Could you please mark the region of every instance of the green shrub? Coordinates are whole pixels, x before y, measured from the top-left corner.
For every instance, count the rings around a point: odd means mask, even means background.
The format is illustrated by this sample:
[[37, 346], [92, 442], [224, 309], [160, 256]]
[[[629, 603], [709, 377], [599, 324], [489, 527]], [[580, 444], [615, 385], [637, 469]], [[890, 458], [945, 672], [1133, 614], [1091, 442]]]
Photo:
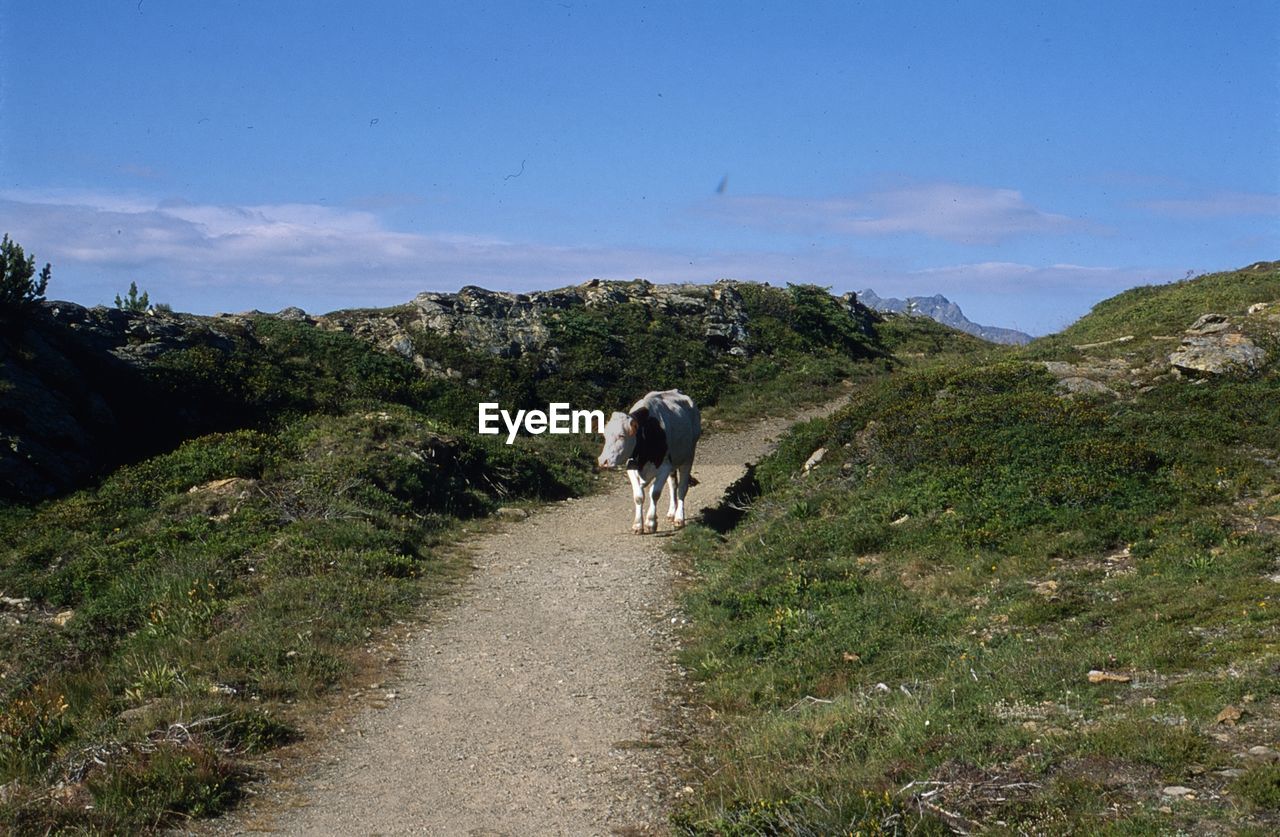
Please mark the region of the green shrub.
[[0, 242], [0, 313], [14, 313], [43, 300], [51, 275], [51, 265], [46, 264], [36, 276], [34, 256], [26, 256], [22, 247], [5, 234]]
[[145, 312], [150, 308], [149, 295], [144, 290], [140, 296], [135, 282], [131, 282], [126, 298], [122, 299], [120, 295], [116, 295], [114, 302], [116, 308], [130, 312], [139, 313]]

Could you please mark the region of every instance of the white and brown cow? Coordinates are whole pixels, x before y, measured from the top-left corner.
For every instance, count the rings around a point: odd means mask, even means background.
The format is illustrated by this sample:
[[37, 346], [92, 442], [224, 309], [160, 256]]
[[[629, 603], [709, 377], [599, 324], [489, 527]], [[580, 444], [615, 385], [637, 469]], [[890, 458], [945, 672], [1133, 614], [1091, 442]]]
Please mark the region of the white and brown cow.
[[[657, 532], [656, 508], [665, 483], [671, 494], [668, 516], [676, 529], [685, 525], [684, 501], [689, 486], [696, 445], [701, 433], [700, 412], [690, 397], [674, 389], [649, 393], [633, 405], [629, 413], [614, 412], [604, 427], [604, 447], [598, 459], [601, 468], [625, 467], [632, 486], [635, 506], [633, 533]], [[644, 502], [647, 493], [650, 499], [646, 517]]]

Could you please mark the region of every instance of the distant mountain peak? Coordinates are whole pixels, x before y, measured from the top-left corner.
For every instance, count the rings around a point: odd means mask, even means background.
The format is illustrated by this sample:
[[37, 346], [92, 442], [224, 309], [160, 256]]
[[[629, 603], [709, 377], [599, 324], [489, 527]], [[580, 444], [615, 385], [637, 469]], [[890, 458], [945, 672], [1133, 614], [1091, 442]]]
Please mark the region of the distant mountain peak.
[[942, 324], [995, 343], [1022, 345], [1031, 341], [1031, 336], [1023, 332], [1007, 328], [980, 325], [969, 320], [963, 313], [958, 305], [941, 294], [930, 296], [915, 296], [904, 299], [879, 297], [871, 288], [857, 293], [857, 299], [865, 305], [880, 312], [904, 313], [910, 312], [928, 317]]

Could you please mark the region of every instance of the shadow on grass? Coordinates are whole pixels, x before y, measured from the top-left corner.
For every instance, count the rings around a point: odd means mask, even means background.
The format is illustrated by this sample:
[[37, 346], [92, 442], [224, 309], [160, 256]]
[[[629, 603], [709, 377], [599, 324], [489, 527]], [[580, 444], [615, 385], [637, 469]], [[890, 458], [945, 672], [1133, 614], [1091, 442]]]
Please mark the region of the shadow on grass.
[[755, 474], [756, 468], [752, 463], [742, 476], [728, 487], [717, 505], [704, 511], [701, 516], [701, 523], [721, 535], [726, 534], [736, 528], [746, 515], [752, 503], [762, 491]]

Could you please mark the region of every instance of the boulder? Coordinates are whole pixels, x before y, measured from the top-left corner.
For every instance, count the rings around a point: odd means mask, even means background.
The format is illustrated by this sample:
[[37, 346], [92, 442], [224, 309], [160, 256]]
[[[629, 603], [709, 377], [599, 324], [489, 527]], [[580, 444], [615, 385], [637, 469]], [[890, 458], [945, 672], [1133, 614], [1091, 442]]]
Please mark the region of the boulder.
[[1168, 359], [1171, 366], [1177, 373], [1194, 377], [1214, 376], [1234, 372], [1255, 373], [1266, 361], [1267, 353], [1225, 316], [1218, 314], [1205, 314], [1196, 320], [1186, 333], [1179, 348], [1169, 355]]
[[828, 452], [827, 447], [818, 447], [808, 458], [803, 465], [802, 469], [804, 473], [808, 473], [818, 466], [823, 460]]

